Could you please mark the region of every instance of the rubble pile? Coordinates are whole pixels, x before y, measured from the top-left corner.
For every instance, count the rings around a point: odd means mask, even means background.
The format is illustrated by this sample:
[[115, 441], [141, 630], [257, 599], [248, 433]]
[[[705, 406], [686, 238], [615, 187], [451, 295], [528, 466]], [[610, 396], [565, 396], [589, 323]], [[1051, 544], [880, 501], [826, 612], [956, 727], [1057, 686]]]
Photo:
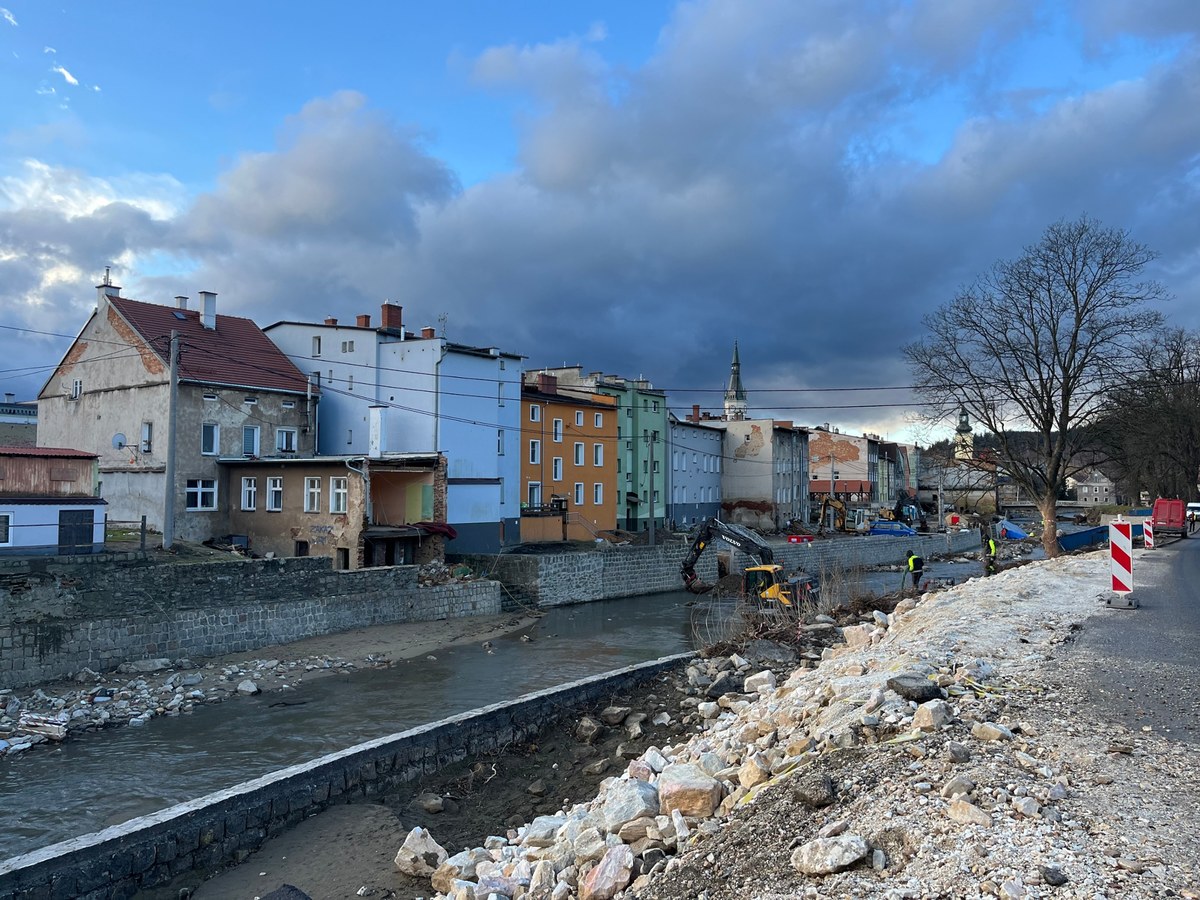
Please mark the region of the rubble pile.
[[449, 564], [442, 560], [434, 560], [419, 566], [418, 571], [418, 583], [422, 586], [434, 586], [457, 582], [475, 580], [477, 577], [469, 566], [462, 564]]
[[9, 690], [0, 690], [0, 756], [20, 753], [40, 744], [62, 741], [80, 733], [119, 725], [142, 726], [155, 717], [184, 715], [203, 703], [218, 703], [237, 695], [249, 695], [268, 690], [291, 690], [309, 673], [319, 670], [355, 670], [355, 662], [322, 656], [287, 660], [269, 659], [222, 666], [212, 663], [196, 669], [190, 660], [148, 659], [123, 664], [116, 672], [103, 675], [86, 668], [72, 676], [78, 688], [56, 685], [20, 696]]
[[[902, 602], [890, 613], [875, 611], [865, 623], [847, 626], [818, 668], [794, 668], [794, 660], [764, 667], [738, 655], [696, 662], [686, 670], [685, 722], [698, 732], [686, 742], [648, 749], [626, 762], [621, 775], [605, 779], [596, 796], [451, 855], [427, 832], [410, 834], [395, 863], [406, 875], [426, 874], [438, 898], [556, 900], [820, 897], [932, 898], [937, 897], [1199, 897], [1193, 827], [1199, 808], [1195, 754], [1143, 734], [1103, 737], [1072, 719], [1072, 700], [1039, 682], [1038, 669], [1096, 604], [1106, 569], [1097, 556], [1044, 562], [1034, 579], [1026, 568]], [[1111, 816], [1116, 796], [1125, 797], [1122, 821]]]

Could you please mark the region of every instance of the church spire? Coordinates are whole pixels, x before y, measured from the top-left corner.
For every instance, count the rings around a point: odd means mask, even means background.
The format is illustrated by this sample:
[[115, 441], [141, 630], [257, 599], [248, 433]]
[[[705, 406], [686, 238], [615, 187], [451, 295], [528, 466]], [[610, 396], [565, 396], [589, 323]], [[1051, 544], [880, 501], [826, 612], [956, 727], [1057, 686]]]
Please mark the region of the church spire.
[[735, 339], [729, 382], [724, 397], [724, 410], [726, 419], [732, 421], [739, 421], [746, 419], [747, 403], [747, 397], [741, 381], [738, 345]]

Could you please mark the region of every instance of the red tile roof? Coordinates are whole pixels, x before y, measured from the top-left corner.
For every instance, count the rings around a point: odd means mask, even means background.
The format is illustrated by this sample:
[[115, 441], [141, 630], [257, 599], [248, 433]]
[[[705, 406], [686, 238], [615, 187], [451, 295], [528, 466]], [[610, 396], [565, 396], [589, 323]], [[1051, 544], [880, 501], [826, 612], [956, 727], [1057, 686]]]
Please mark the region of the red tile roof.
[[17, 446], [0, 446], [0, 456], [23, 456], [69, 458], [98, 458], [97, 454], [74, 449], [43, 447]]
[[208, 329], [201, 324], [199, 310], [185, 310], [118, 297], [109, 297], [109, 303], [128, 322], [166, 363], [169, 359], [170, 332], [177, 329], [180, 336], [180, 381], [256, 389], [305, 393], [308, 383], [306, 377], [270, 340], [251, 319], [216, 314], [216, 329]]

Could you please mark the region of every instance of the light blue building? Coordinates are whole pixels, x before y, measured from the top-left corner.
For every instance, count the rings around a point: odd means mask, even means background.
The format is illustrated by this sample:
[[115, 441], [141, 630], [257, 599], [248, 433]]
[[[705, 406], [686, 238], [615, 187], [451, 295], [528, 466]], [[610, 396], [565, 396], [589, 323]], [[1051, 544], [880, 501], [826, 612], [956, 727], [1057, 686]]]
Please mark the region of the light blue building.
[[263, 330], [303, 373], [316, 373], [321, 390], [316, 441], [319, 455], [387, 457], [391, 454], [441, 452], [447, 459], [446, 518], [459, 535], [446, 545], [449, 553], [493, 552], [519, 540], [521, 355], [455, 343], [438, 336], [431, 326], [414, 333], [404, 329], [401, 306], [384, 302], [379, 327], [372, 327], [369, 315], [358, 315], [354, 325], [343, 325], [329, 317], [323, 323], [277, 322]]
[[697, 523], [717, 515], [721, 506], [722, 451], [724, 430], [719, 424], [703, 424], [680, 419], [673, 414], [669, 414], [667, 453], [669, 461], [667, 473], [669, 502], [667, 515], [677, 531], [689, 529]]

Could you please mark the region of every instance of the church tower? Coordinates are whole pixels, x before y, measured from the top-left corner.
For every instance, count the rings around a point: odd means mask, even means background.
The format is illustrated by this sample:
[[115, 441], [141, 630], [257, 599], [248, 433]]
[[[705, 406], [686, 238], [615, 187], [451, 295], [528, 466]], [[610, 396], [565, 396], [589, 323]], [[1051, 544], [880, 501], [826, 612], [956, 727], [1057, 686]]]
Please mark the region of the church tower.
[[741, 421], [746, 419], [747, 405], [747, 397], [740, 378], [740, 362], [737, 342], [735, 341], [729, 381], [724, 396], [724, 418], [729, 421]]
[[956, 460], [970, 460], [974, 457], [973, 444], [973, 433], [968, 414], [965, 407], [960, 407], [959, 422], [955, 430], [954, 445], [954, 456]]

